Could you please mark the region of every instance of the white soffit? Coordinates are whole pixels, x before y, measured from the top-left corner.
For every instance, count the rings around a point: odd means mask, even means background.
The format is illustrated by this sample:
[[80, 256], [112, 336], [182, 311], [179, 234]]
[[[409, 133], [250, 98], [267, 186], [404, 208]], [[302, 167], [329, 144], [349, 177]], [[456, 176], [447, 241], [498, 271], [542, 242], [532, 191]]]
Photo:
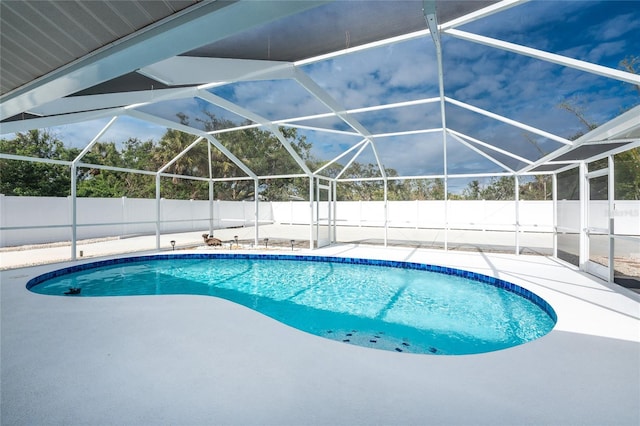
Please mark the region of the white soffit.
[[289, 78], [293, 65], [287, 62], [241, 59], [194, 57], [183, 56], [176, 56], [139, 69], [138, 72], [146, 76], [170, 86], [207, 84], [212, 83], [231, 82], [249, 78], [253, 80], [268, 79]]

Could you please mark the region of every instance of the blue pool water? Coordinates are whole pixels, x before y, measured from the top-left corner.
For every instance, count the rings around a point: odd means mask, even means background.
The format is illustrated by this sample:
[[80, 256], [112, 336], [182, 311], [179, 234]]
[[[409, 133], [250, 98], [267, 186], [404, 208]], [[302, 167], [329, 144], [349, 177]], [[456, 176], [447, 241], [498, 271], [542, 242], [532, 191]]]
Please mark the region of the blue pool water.
[[[72, 267], [40, 276], [30, 281], [26, 286], [35, 293], [68, 297], [123, 296], [167, 294], [190, 294], [214, 296], [236, 302], [296, 328], [320, 336], [351, 344], [399, 352], [430, 354], [469, 354], [499, 350], [531, 341], [548, 333], [555, 324], [555, 312], [546, 302], [534, 294], [513, 284], [479, 274], [436, 266], [403, 262], [377, 261], [363, 259], [217, 254], [197, 255], [167, 255], [117, 259]], [[72, 288], [80, 289], [80, 294], [64, 295]]]

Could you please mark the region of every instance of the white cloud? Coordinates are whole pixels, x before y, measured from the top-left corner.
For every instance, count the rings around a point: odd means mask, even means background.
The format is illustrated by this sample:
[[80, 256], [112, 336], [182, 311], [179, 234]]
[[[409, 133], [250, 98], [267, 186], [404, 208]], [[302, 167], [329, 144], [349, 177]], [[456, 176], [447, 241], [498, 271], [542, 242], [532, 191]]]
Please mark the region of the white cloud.
[[[363, 139], [359, 136], [353, 136], [302, 129], [298, 129], [298, 135], [306, 137], [306, 141], [312, 144], [311, 153], [316, 159], [327, 161], [335, 158]], [[344, 160], [340, 161], [344, 164]]]
[[332, 95], [336, 101], [348, 109], [416, 99], [421, 97], [438, 95], [437, 70], [433, 45], [430, 37], [420, 39], [364, 51], [315, 64], [305, 67], [305, 71]]
[[119, 118], [116, 122], [99, 140], [103, 142], [115, 142], [116, 144], [120, 144], [130, 138], [136, 138], [143, 141], [152, 140], [158, 142], [167, 130], [165, 127], [158, 126], [150, 123], [138, 120], [134, 118], [124, 116]]
[[101, 130], [105, 127], [109, 120], [110, 119], [102, 119], [98, 120], [95, 120], [53, 127], [48, 130], [66, 145], [68, 147], [83, 148], [90, 143]]
[[599, 63], [603, 58], [612, 57], [617, 57], [621, 53], [625, 51], [626, 45], [626, 41], [618, 40], [620, 41], [609, 42], [600, 44], [590, 50], [587, 56], [587, 60], [595, 63]]
[[594, 26], [592, 32], [593, 36], [600, 40], [607, 41], [615, 39], [627, 34], [631, 34], [632, 37], [637, 37], [637, 32], [640, 28], [640, 22], [638, 19], [637, 14], [632, 14], [627, 14], [616, 16], [603, 22], [596, 26]]
[[413, 176], [433, 174], [441, 174], [443, 171], [443, 145], [441, 133], [431, 135], [431, 134], [378, 139], [376, 144], [381, 160], [385, 167], [395, 169], [399, 175], [406, 175]]
[[302, 87], [292, 80], [272, 80], [270, 81], [246, 82], [237, 83], [225, 88], [221, 96], [265, 118], [276, 120], [328, 112], [328, 109]]

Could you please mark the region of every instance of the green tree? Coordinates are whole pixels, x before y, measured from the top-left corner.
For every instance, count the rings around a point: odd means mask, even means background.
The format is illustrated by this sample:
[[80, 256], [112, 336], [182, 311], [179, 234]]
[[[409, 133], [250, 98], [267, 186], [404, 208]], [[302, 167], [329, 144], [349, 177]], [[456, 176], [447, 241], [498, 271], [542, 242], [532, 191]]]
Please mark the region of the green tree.
[[[79, 170], [80, 174], [77, 185], [77, 195], [81, 197], [103, 197], [107, 198], [116, 197], [120, 197], [124, 195], [124, 185], [121, 173], [97, 168], [84, 168]], [[82, 159], [84, 163], [117, 167], [123, 167], [123, 163], [121, 155], [114, 142], [108, 142], [104, 143], [98, 142], [85, 155]]]
[[[381, 178], [378, 180], [369, 180], [342, 182], [337, 187], [337, 196], [338, 200], [347, 201], [356, 201], [360, 200], [365, 201], [384, 200], [384, 184]], [[381, 175], [377, 164], [370, 163], [366, 164], [355, 162], [349, 166], [349, 169], [340, 177], [345, 179], [354, 178], [365, 178], [380, 177]], [[390, 170], [386, 170], [389, 176], [397, 176], [397, 172]]]
[[[70, 196], [70, 167], [66, 166], [34, 162], [0, 159], [0, 193], [15, 196]], [[0, 139], [0, 152], [4, 153], [37, 158], [71, 161], [79, 154], [79, 150], [72, 148], [65, 148], [63, 143], [46, 130], [31, 130], [27, 132], [17, 133], [13, 139]]]
[[[250, 128], [236, 132], [222, 133], [217, 136], [218, 140], [253, 172], [260, 176], [273, 176], [277, 175], [302, 173], [302, 169], [295, 160], [286, 150], [279, 138], [271, 132], [255, 128]], [[261, 199], [275, 201], [302, 198], [308, 197], [308, 178], [277, 179], [267, 178], [260, 181], [259, 191]], [[253, 180], [239, 180], [231, 182], [222, 182], [216, 185], [217, 197], [232, 200], [254, 199], [255, 195], [255, 188]], [[300, 158], [304, 162], [310, 163], [311, 158], [310, 154], [311, 144], [307, 142], [305, 136], [299, 136], [295, 128], [280, 127], [279, 131], [287, 142]], [[214, 176], [226, 177], [244, 175], [233, 162], [216, 150], [216, 155], [212, 155], [213, 159], [213, 172]], [[210, 124], [205, 123], [206, 130], [213, 130], [216, 126], [225, 125], [211, 116]]]
[[503, 176], [499, 178], [493, 177], [490, 182], [481, 192], [481, 198], [487, 200], [513, 200], [515, 197], [515, 179], [511, 176]]
[[417, 198], [421, 199], [430, 200], [428, 199], [437, 200], [444, 200], [444, 193], [445, 195], [444, 186], [444, 179], [436, 178], [438, 179], [429, 179], [425, 180], [423, 186], [424, 190], [420, 189], [420, 196], [424, 198]]
[[468, 183], [467, 188], [463, 189], [462, 193], [463, 199], [473, 200], [477, 200], [482, 199], [482, 193], [483, 191], [480, 184], [479, 180], [473, 180]]
[[[156, 171], [153, 157], [155, 146], [153, 140], [142, 141], [136, 138], [129, 138], [123, 145], [122, 158], [124, 167], [130, 169], [139, 170]], [[135, 173], [127, 173], [123, 175], [124, 181], [124, 189], [126, 197], [139, 198], [155, 198], [155, 178], [150, 175]]]
[[532, 177], [523, 177], [519, 185], [519, 193], [520, 199], [527, 200], [548, 200], [552, 199], [552, 183], [550, 175], [536, 175]]
[[615, 200], [640, 200], [640, 148], [636, 148], [614, 155], [615, 190]]
[[[168, 174], [201, 177], [208, 177], [208, 166], [207, 141], [203, 140], [174, 162], [164, 171]], [[196, 140], [196, 136], [191, 134], [172, 129], [168, 129], [162, 137], [153, 154], [154, 169], [158, 170], [170, 162]], [[180, 178], [175, 175], [168, 184], [163, 180], [161, 196], [166, 198], [181, 199], [208, 199], [208, 183], [203, 181]], [[188, 125], [190, 120], [184, 113], [177, 114], [181, 124]]]
[[[640, 200], [640, 148], [634, 148], [614, 156], [615, 180], [615, 199], [622, 200]], [[619, 64], [620, 68], [635, 75], [640, 73], [640, 56], [631, 55], [624, 58]], [[640, 94], [640, 85], [634, 85], [634, 87]]]

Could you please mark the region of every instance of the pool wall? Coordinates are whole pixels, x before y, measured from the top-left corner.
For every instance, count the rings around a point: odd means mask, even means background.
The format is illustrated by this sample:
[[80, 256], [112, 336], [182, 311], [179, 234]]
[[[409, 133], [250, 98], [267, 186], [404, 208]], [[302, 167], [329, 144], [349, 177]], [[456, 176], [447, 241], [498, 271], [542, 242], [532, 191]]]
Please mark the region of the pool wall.
[[520, 286], [498, 278], [482, 274], [454, 268], [421, 263], [373, 259], [342, 257], [298, 255], [236, 253], [191, 253], [189, 254], [165, 254], [125, 257], [111, 259], [81, 264], [51, 271], [36, 277], [27, 282], [26, 288], [30, 289], [43, 282], [53, 278], [76, 272], [105, 266], [152, 260], [181, 259], [248, 259], [326, 262], [382, 266], [396, 268], [420, 270], [462, 277], [470, 280], [487, 284], [500, 288], [518, 295], [530, 301], [542, 309], [553, 321], [557, 324], [557, 315], [552, 307], [543, 299], [534, 293]]

